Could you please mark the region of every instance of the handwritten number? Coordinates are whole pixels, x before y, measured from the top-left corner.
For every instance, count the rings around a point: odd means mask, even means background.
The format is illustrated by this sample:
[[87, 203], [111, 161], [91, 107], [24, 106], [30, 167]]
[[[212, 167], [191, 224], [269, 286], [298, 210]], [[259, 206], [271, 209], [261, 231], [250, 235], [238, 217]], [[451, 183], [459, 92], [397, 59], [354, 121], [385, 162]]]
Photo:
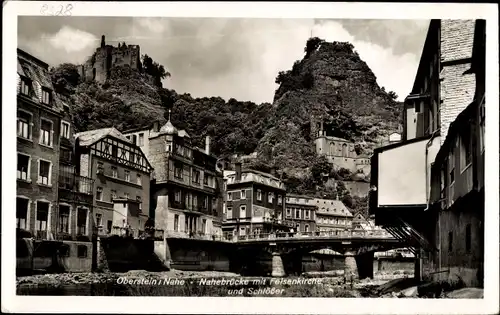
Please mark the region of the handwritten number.
[[70, 4], [69, 3], [66, 7], [66, 9], [64, 13], [65, 16], [71, 16], [72, 14], [71, 9], [72, 11], [73, 6]]
[[57, 8], [58, 7], [50, 6], [50, 7], [46, 4], [45, 4], [41, 7], [40, 11], [41, 15], [56, 16], [71, 16], [73, 7], [71, 4], [65, 5], [67, 6], [61, 5]]

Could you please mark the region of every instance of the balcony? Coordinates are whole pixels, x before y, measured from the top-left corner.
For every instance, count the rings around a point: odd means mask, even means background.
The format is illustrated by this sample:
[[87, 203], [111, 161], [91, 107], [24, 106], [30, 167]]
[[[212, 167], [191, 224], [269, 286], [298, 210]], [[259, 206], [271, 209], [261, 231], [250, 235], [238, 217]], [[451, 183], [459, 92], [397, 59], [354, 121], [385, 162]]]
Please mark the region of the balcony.
[[59, 199], [71, 201], [76, 201], [80, 203], [92, 204], [93, 200], [93, 188], [94, 180], [90, 178], [73, 174], [60, 174], [59, 179], [58, 185], [59, 191]]

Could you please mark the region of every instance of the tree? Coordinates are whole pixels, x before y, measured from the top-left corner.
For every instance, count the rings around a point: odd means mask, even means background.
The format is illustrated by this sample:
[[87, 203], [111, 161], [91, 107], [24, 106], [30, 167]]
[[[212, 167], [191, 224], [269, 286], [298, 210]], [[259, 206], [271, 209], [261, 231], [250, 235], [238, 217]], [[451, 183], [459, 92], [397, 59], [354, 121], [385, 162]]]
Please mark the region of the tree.
[[313, 178], [316, 182], [317, 183], [323, 183], [323, 177], [324, 173], [329, 175], [331, 170], [331, 165], [328, 161], [325, 156], [321, 156], [319, 157], [318, 157], [316, 162], [313, 165], [311, 169], [311, 173]]
[[306, 43], [306, 48], [305, 46], [304, 51], [306, 54], [304, 58], [306, 59], [309, 58], [310, 54], [318, 49], [318, 47], [325, 41], [317, 37], [312, 37], [311, 39], [310, 37]]
[[61, 94], [72, 93], [81, 80], [79, 72], [77, 66], [73, 64], [68, 63], [64, 63], [56, 67], [52, 67], [50, 70], [50, 74], [53, 85], [56, 92]]
[[142, 68], [145, 73], [150, 75], [154, 78], [155, 84], [156, 85], [160, 87], [161, 87], [161, 80], [167, 77], [169, 77], [172, 75], [167, 71], [165, 70], [164, 66], [156, 62], [150, 57], [146, 54], [142, 56]]
[[388, 94], [390, 98], [391, 96], [391, 99], [395, 100], [399, 97], [398, 96], [394, 91], [389, 91]]

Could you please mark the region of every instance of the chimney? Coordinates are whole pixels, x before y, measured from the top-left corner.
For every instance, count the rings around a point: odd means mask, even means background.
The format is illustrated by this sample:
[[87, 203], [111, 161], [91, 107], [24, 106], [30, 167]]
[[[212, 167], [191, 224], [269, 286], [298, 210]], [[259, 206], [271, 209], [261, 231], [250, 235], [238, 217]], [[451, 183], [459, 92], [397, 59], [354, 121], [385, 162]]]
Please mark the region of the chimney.
[[242, 166], [241, 162], [237, 162], [236, 164], [235, 162], [235, 172], [236, 178], [234, 178], [238, 181], [241, 180], [242, 170]]
[[206, 136], [205, 145], [205, 152], [208, 156], [210, 153], [210, 136]]
[[101, 40], [101, 48], [104, 48], [105, 46], [105, 35], [102, 35]]
[[159, 132], [160, 127], [159, 125], [159, 121], [155, 121], [153, 124], [153, 132]]

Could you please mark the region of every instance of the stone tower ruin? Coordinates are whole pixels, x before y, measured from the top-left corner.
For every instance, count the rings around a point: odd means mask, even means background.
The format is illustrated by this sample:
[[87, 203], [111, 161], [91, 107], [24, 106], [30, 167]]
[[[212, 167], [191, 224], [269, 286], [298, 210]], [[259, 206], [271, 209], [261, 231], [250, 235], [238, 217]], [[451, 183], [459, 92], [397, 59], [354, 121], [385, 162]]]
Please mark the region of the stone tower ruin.
[[81, 65], [79, 70], [82, 80], [87, 81], [95, 81], [102, 84], [105, 82], [109, 75], [111, 68], [118, 66], [129, 66], [133, 69], [141, 69], [140, 53], [140, 49], [139, 45], [120, 45], [117, 47], [110, 45], [106, 45], [105, 35], [102, 35], [100, 48], [99, 46], [91, 57], [82, 65]]

